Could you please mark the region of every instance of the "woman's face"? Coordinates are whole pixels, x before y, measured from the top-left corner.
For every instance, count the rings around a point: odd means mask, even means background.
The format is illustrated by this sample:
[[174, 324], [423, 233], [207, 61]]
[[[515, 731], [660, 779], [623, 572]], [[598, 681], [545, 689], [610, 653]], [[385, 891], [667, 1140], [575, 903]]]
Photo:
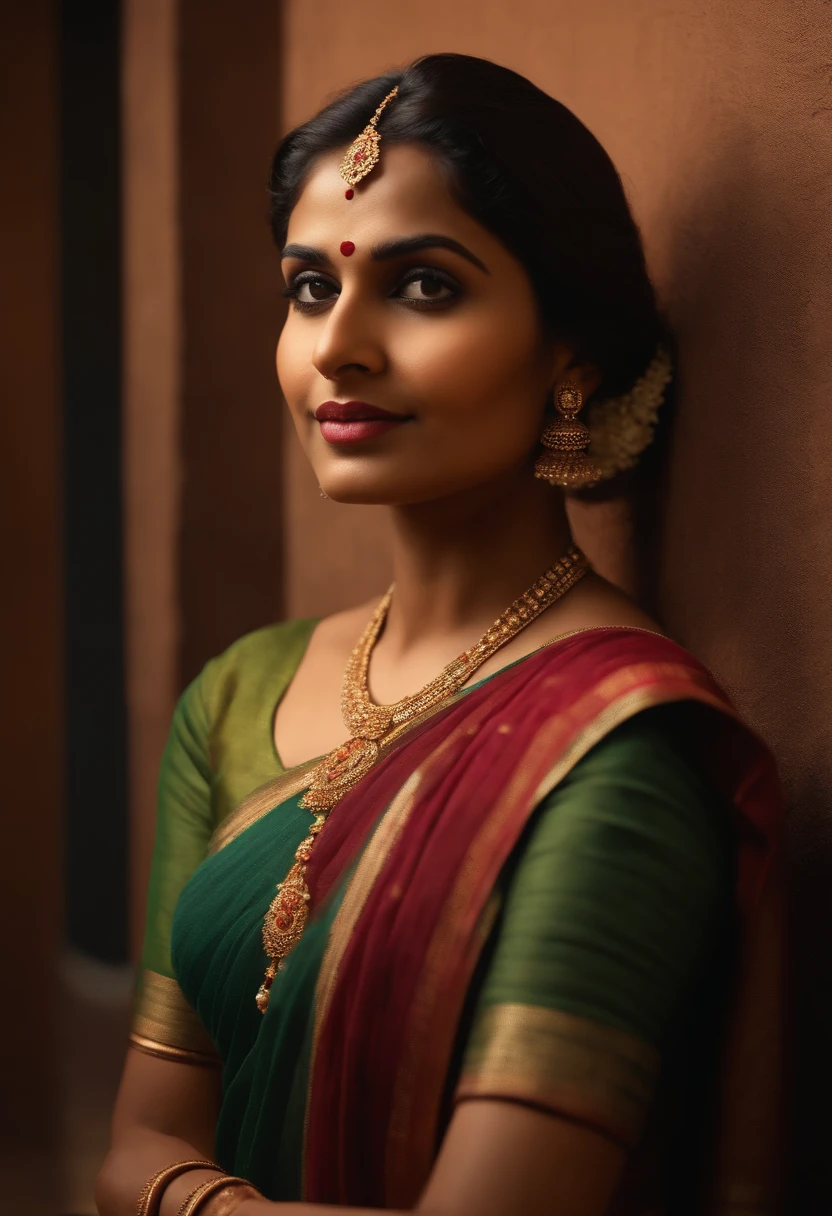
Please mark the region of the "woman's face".
[[312, 170], [290, 219], [282, 266], [292, 300], [277, 352], [278, 377], [303, 446], [323, 490], [333, 499], [356, 503], [416, 504], [433, 501], [495, 481], [527, 467], [540, 435], [547, 398], [569, 362], [569, 349], [544, 338], [531, 285], [524, 268], [495, 237], [455, 204], [440, 169], [426, 152], [414, 145], [383, 146], [380, 162], [348, 202], [339, 172], [340, 152], [321, 158]]

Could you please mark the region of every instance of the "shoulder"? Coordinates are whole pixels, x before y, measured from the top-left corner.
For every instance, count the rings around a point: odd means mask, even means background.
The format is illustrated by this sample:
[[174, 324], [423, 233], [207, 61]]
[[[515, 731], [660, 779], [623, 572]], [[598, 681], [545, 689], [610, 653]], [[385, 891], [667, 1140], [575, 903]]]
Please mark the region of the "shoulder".
[[302, 618], [271, 624], [244, 635], [231, 644], [227, 649], [208, 661], [183, 695], [182, 701], [201, 703], [208, 717], [213, 718], [226, 700], [235, 693], [242, 683], [248, 686], [266, 684], [273, 687], [285, 672], [291, 673], [300, 661], [318, 621], [313, 618]]
[[659, 634], [663, 633], [661, 625], [620, 588], [592, 569], [562, 598], [541, 617], [560, 632], [589, 628], [622, 627], [648, 630]]
[[664, 779], [671, 775], [686, 792], [711, 790], [698, 741], [703, 707], [693, 700], [680, 699], [641, 708], [609, 731], [578, 763], [571, 773], [580, 776], [587, 773], [638, 777], [660, 773]]
[[225, 669], [237, 669], [275, 659], [280, 659], [306, 645], [311, 634], [318, 623], [317, 618], [301, 618], [271, 624], [253, 631], [239, 638], [206, 665], [205, 671], [219, 671]]
[[721, 883], [734, 832], [726, 800], [710, 774], [699, 744], [702, 707], [691, 701], [678, 701], [644, 708], [607, 733], [574, 767], [546, 799], [539, 823], [539, 846], [544, 849], [562, 838], [565, 823], [570, 825], [568, 834], [582, 840], [594, 856], [610, 851], [610, 863], [646, 868], [656, 875], [673, 875], [673, 882], [709, 891], [716, 876]]

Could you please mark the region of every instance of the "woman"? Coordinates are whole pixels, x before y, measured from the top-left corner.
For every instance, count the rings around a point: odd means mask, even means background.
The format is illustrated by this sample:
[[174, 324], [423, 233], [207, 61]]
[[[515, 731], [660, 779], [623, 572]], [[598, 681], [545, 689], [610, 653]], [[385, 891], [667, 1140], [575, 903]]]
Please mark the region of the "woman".
[[[141, 996], [114, 1124], [113, 1148], [97, 1182], [101, 1216], [142, 1212], [259, 1215], [340, 1207], [468, 1214], [774, 1212], [778, 1196], [779, 1004], [779, 799], [771, 761], [706, 671], [627, 597], [591, 570], [570, 539], [563, 493], [617, 474], [645, 446], [668, 375], [667, 338], [617, 173], [598, 143], [568, 111], [515, 73], [479, 59], [441, 54], [355, 87], [285, 139], [272, 167], [273, 226], [291, 305], [276, 355], [279, 381], [323, 493], [337, 501], [385, 505], [393, 520], [394, 593], [321, 621], [293, 621], [248, 635], [208, 665], [179, 701], [163, 765]], [[577, 414], [588, 400], [592, 447]]]

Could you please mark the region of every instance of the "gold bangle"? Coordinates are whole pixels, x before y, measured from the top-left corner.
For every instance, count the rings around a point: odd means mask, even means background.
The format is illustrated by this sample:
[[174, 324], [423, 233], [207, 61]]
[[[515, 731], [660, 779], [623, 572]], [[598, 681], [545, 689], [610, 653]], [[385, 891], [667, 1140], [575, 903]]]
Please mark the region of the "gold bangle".
[[158, 1216], [162, 1195], [168, 1184], [176, 1178], [189, 1171], [204, 1168], [210, 1169], [224, 1173], [216, 1163], [206, 1160], [188, 1160], [175, 1163], [164, 1168], [149, 1178], [138, 1198], [137, 1209], [137, 1216]]
[[186, 1197], [178, 1211], [177, 1216], [196, 1216], [212, 1196], [227, 1188], [244, 1187], [257, 1191], [248, 1180], [230, 1175], [205, 1181], [197, 1187]]
[[263, 1199], [264, 1197], [260, 1191], [251, 1184], [240, 1185], [237, 1181], [223, 1189], [219, 1190], [208, 1198], [204, 1216], [232, 1216], [247, 1199]]

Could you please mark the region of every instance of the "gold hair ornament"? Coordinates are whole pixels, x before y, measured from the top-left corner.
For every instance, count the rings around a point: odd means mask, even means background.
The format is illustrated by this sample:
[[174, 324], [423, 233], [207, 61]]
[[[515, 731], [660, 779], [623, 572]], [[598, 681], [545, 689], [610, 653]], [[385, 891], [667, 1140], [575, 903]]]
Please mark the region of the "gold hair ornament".
[[354, 186], [370, 173], [378, 162], [380, 137], [377, 127], [378, 120], [387, 103], [399, 92], [396, 85], [387, 95], [379, 105], [369, 123], [349, 147], [341, 163], [340, 174], [350, 187]]

